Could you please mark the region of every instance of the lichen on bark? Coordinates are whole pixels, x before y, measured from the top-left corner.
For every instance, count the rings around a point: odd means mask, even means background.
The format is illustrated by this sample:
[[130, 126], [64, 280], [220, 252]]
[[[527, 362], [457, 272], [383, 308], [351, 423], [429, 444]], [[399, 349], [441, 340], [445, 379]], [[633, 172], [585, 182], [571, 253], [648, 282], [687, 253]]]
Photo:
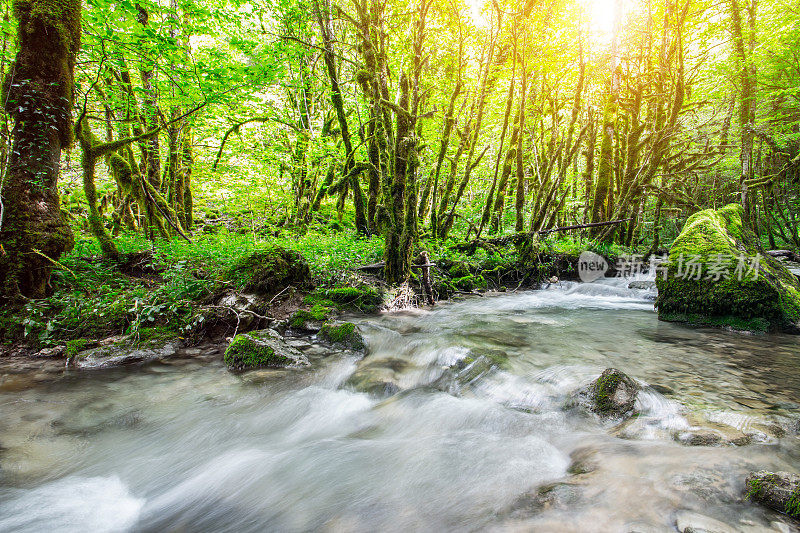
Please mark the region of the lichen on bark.
[[0, 297], [8, 300], [20, 296], [38, 298], [45, 296], [50, 275], [59, 256], [73, 247], [74, 238], [61, 209], [57, 187], [61, 152], [72, 143], [71, 110], [73, 103], [73, 74], [76, 55], [80, 45], [81, 0], [16, 0], [13, 5], [18, 24], [19, 50], [3, 84], [3, 100], [5, 109], [14, 120], [13, 146], [9, 158], [7, 175], [2, 193], [5, 210], [3, 225], [0, 229]]

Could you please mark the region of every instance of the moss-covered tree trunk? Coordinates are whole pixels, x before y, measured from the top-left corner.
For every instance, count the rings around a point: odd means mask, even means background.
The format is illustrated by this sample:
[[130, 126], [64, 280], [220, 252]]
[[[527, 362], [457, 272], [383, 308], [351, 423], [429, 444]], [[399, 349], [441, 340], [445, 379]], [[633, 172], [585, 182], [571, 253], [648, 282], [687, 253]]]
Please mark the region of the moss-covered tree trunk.
[[19, 0], [13, 4], [18, 26], [19, 53], [3, 84], [3, 98], [5, 109], [14, 119], [13, 146], [2, 196], [3, 204], [0, 220], [0, 296], [8, 299], [20, 295], [33, 298], [44, 297], [55, 260], [74, 245], [73, 235], [61, 211], [57, 186], [61, 153], [72, 141], [71, 110], [73, 99], [73, 73], [76, 55], [80, 45], [81, 2], [77, 0]]
[[754, 98], [756, 90], [755, 75], [755, 68], [752, 64], [752, 55], [755, 44], [755, 1], [745, 3], [748, 14], [748, 20], [750, 24], [747, 47], [745, 33], [738, 0], [730, 0], [731, 28], [736, 56], [739, 69], [739, 81], [741, 96], [739, 111], [740, 135], [740, 161], [741, 165], [740, 188], [741, 202], [745, 210], [745, 217], [748, 224], [754, 226], [751, 217], [751, 199], [749, 191], [748, 182], [753, 176], [753, 155], [754, 139], [753, 126], [755, 109]]
[[182, 141], [183, 181], [183, 208], [184, 220], [182, 221], [184, 229], [191, 231], [193, 227], [193, 199], [191, 187], [192, 171], [194, 161], [193, 150], [193, 141], [194, 141], [191, 122], [187, 122], [184, 126], [184, 133]]
[[431, 210], [430, 224], [432, 237], [436, 238], [436, 224], [438, 215], [436, 207], [437, 203], [437, 196], [439, 188], [439, 180], [443, 163], [448, 149], [453, 128], [456, 122], [454, 112], [456, 100], [463, 87], [460, 71], [459, 72], [459, 78], [453, 91], [444, 121], [443, 132], [440, 140], [440, 144], [435, 166], [432, 177], [430, 191], [432, 197], [429, 208], [427, 198], [423, 196], [420, 207], [420, 217], [425, 218], [427, 209]]
[[491, 221], [490, 234], [494, 235], [499, 231], [504, 209], [508, 182], [512, 172], [512, 166], [516, 160], [517, 150], [517, 140], [519, 136], [520, 115], [521, 105], [515, 117], [508, 151], [507, 151], [497, 188], [496, 196], [491, 217]]
[[527, 79], [526, 64], [524, 57], [521, 62], [521, 76], [522, 84], [520, 98], [520, 106], [518, 124], [519, 133], [517, 139], [517, 147], [515, 159], [516, 167], [516, 177], [517, 181], [516, 186], [515, 209], [515, 229], [518, 233], [523, 231], [523, 215], [525, 200], [525, 176], [523, 162], [523, 145], [525, 125], [525, 108], [527, 88]]
[[[143, 92], [142, 106], [144, 127], [145, 131], [157, 128], [159, 123], [159, 114], [158, 101], [153, 82], [155, 75], [155, 62], [151, 56], [149, 47], [151, 43], [141, 43], [143, 47], [142, 54], [143, 60], [140, 72]], [[147, 179], [152, 186], [160, 190], [162, 186], [161, 171], [160, 146], [158, 135], [146, 140], [143, 146], [143, 160]], [[136, 4], [139, 23], [144, 27], [149, 26], [149, 12], [139, 4]]]
[[121, 258], [115, 243], [105, 228], [98, 206], [97, 192], [95, 182], [95, 173], [98, 154], [93, 150], [96, 145], [100, 144], [90, 130], [86, 117], [84, 116], [76, 126], [75, 131], [83, 152], [81, 164], [82, 164], [83, 183], [89, 214], [88, 219], [89, 229], [97, 240], [104, 256], [115, 261]]

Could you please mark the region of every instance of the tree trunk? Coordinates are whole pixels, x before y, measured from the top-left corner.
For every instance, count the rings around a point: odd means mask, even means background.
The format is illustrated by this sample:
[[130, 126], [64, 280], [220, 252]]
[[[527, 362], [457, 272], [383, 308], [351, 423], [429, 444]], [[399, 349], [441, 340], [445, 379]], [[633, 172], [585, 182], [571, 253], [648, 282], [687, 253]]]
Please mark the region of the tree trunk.
[[749, 15], [750, 30], [749, 49], [745, 47], [745, 38], [742, 18], [738, 0], [730, 0], [731, 20], [731, 28], [736, 56], [739, 64], [740, 74], [741, 99], [739, 110], [739, 120], [741, 131], [740, 162], [741, 163], [740, 192], [741, 202], [745, 210], [745, 214], [748, 224], [752, 224], [750, 215], [751, 205], [747, 181], [752, 178], [752, 160], [754, 140], [753, 128], [755, 87], [754, 68], [751, 64], [751, 58], [754, 41], [753, 35], [755, 23], [755, 0], [747, 7]]
[[526, 63], [523, 55], [521, 63], [521, 73], [522, 85], [520, 99], [519, 124], [519, 131], [517, 140], [516, 163], [516, 190], [515, 207], [516, 213], [515, 228], [517, 232], [523, 231], [524, 219], [523, 215], [525, 200], [525, 176], [523, 162], [523, 146], [525, 122], [525, 110], [527, 91], [527, 80]]
[[47, 286], [54, 264], [61, 254], [73, 248], [74, 237], [60, 209], [57, 186], [62, 148], [69, 146], [72, 140], [71, 108], [73, 103], [73, 73], [76, 55], [80, 45], [81, 1], [69, 0], [58, 3], [40, 0], [14, 2], [15, 15], [18, 21], [19, 50], [15, 62], [3, 84], [5, 110], [14, 118], [13, 147], [10, 156], [0, 215], [0, 295], [7, 300], [20, 295], [31, 298], [43, 298], [47, 292]]

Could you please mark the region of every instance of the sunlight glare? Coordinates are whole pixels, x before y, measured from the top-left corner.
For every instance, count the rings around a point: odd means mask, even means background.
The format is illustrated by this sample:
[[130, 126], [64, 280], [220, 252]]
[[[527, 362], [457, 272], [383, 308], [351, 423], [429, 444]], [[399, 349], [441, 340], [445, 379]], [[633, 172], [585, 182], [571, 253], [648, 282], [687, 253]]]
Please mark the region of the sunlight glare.
[[613, 30], [615, 13], [616, 9], [616, 0], [583, 0], [585, 13], [588, 18], [588, 23], [589, 29], [592, 33], [597, 35], [601, 40], [609, 40]]

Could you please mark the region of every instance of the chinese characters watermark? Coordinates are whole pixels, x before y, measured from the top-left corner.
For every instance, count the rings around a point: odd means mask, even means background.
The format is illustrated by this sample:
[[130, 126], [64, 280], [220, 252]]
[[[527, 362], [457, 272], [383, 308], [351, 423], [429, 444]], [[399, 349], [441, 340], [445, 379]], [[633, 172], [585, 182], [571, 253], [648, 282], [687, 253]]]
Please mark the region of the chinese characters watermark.
[[668, 256], [650, 256], [646, 263], [642, 255], [623, 255], [618, 258], [615, 267], [617, 277], [631, 277], [648, 272], [655, 272], [656, 277], [668, 278], [670, 265], [674, 267], [673, 277], [682, 279], [697, 281], [704, 280], [721, 281], [735, 278], [739, 281], [748, 280], [757, 280], [760, 274], [761, 266], [761, 255], [750, 256], [745, 254], [737, 255], [720, 253], [712, 255], [706, 258], [700, 255], [689, 255], [679, 254], [671, 263]]

